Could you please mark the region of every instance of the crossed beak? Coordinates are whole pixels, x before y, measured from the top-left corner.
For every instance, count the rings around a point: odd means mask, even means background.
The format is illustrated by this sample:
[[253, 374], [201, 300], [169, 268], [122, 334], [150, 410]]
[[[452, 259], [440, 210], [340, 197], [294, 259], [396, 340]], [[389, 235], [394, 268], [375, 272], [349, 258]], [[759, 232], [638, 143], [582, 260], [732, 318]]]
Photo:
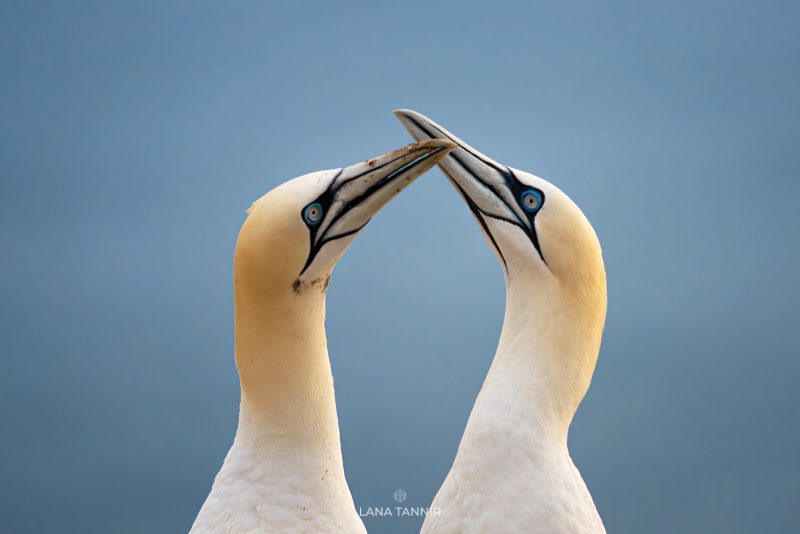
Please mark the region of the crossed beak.
[[[530, 187], [519, 180], [513, 169], [497, 162], [468, 145], [439, 125], [423, 115], [411, 110], [395, 110], [397, 117], [415, 140], [438, 139], [448, 140], [457, 144], [457, 148], [439, 162], [439, 166], [464, 199], [476, 219], [504, 262], [503, 254], [490, 229], [487, 220], [492, 219], [502, 221], [519, 227], [527, 236], [544, 261], [530, 210], [526, 213], [521, 200]], [[539, 192], [537, 198], [540, 206], [544, 199], [543, 193]]]

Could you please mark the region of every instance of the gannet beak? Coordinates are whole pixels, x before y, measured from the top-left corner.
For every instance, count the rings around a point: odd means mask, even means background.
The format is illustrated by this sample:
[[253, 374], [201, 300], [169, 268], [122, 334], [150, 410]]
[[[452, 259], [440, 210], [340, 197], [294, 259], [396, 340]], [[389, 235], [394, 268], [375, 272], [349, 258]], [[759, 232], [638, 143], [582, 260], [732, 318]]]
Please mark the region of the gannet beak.
[[446, 139], [455, 143], [459, 146], [440, 161], [439, 166], [466, 202], [484, 232], [501, 255], [499, 248], [487, 224], [488, 218], [504, 221], [519, 227], [529, 238], [544, 261], [532, 219], [524, 211], [519, 201], [520, 196], [527, 187], [518, 180], [513, 169], [495, 161], [471, 147], [439, 125], [421, 114], [411, 110], [395, 110], [395, 114], [414, 139], [418, 141], [429, 139]]
[[512, 172], [508, 167], [495, 161], [476, 150], [430, 119], [415, 111], [403, 109], [395, 111], [395, 114], [414, 139], [418, 141], [429, 139], [446, 139], [455, 143], [459, 146], [439, 163], [440, 167], [473, 210], [477, 207], [486, 215], [503, 220], [511, 218], [516, 224], [527, 220], [518, 204], [511, 189], [509, 179]]
[[313, 228], [311, 238], [312, 242], [311, 251], [303, 271], [307, 269], [325, 243], [354, 234], [361, 230], [377, 212], [418, 177], [435, 165], [452, 150], [457, 146], [447, 139], [428, 139], [339, 170], [327, 189], [316, 201], [326, 206], [324, 219]]

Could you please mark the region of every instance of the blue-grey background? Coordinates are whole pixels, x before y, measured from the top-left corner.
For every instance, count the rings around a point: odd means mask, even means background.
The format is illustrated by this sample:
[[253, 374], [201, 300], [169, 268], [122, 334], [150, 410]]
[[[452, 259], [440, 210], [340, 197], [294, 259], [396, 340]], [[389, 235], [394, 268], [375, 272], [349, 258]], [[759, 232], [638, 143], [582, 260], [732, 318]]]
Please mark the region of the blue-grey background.
[[[800, 523], [799, 324], [800, 70], [800, 9], [796, 2], [534, 2], [471, 4], [464, 2], [89, 2], [3, 2], [0, 6], [0, 210], [2, 370], [0, 374], [0, 532], [179, 532], [188, 530], [235, 433], [239, 389], [232, 355], [232, 253], [249, 202], [289, 177], [378, 155], [410, 141], [390, 110], [408, 106], [427, 114], [494, 158], [553, 180], [583, 208], [601, 237], [609, 279], [609, 312], [597, 373], [571, 430], [571, 449], [610, 532], [788, 532]], [[492, 357], [502, 321], [504, 295], [500, 268], [461, 201], [436, 169], [424, 177], [377, 216], [339, 264], [329, 291], [328, 326], [347, 475], [357, 506], [392, 506], [392, 491], [405, 488], [411, 506], [427, 506], [451, 464], [468, 413]], [[366, 520], [373, 532], [412, 532], [419, 520]]]

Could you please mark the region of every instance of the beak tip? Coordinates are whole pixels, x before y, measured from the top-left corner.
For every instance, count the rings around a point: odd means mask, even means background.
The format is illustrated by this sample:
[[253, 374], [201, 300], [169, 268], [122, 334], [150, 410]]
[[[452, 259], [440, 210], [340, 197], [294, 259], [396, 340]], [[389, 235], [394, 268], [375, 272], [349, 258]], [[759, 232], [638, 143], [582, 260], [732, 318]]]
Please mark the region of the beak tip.
[[418, 120], [424, 116], [410, 109], [401, 108], [399, 109], [394, 109], [393, 113], [403, 124], [407, 124], [415, 119]]
[[[433, 135], [426, 129], [434, 124], [428, 118], [421, 114], [410, 109], [400, 109], [394, 110], [394, 114], [402, 125], [415, 140], [419, 142], [426, 140], [438, 139], [441, 140], [444, 136]], [[448, 148], [448, 152], [454, 149]]]

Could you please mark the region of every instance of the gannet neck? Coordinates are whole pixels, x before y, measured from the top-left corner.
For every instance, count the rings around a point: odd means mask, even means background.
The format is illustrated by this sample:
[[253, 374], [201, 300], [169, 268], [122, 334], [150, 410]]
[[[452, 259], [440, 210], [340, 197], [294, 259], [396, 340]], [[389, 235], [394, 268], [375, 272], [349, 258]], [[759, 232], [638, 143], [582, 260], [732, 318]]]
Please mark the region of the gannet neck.
[[495, 530], [529, 532], [606, 532], [589, 492], [569, 454], [567, 440], [569, 426], [576, 409], [587, 389], [596, 360], [599, 340], [594, 312], [573, 309], [583, 298], [567, 291], [553, 278], [527, 276], [511, 267], [507, 274], [507, 290], [504, 323], [496, 354], [470, 416], [453, 465], [432, 504], [438, 515], [426, 517], [422, 532], [490, 531]]
[[254, 430], [267, 437], [292, 437], [306, 446], [335, 440], [337, 444], [339, 439], [332, 376], [324, 326], [325, 314], [325, 294], [320, 289], [276, 294], [243, 287], [235, 291], [235, 340], [236, 361], [240, 376], [242, 395], [240, 432]]
[[[325, 302], [324, 291], [319, 290], [281, 295], [245, 287], [235, 287], [235, 347], [242, 391], [239, 424], [236, 437], [193, 528], [193, 532], [252, 531], [318, 532], [336, 529], [346, 532], [364, 532], [364, 526], [357, 514], [345, 477], [331, 371], [324, 330]], [[292, 510], [302, 510], [301, 516], [293, 515]]]
[[[598, 309], [591, 304], [595, 297], [584, 292], [573, 293], [553, 276], [539, 272], [534, 276], [511, 265], [506, 277], [506, 304], [503, 326], [496, 354], [484, 384], [487, 393], [494, 389], [518, 414], [521, 421], [565, 446], [569, 426], [575, 413], [589, 386], [597, 358], [606, 308]], [[604, 281], [596, 286], [604, 297]]]

